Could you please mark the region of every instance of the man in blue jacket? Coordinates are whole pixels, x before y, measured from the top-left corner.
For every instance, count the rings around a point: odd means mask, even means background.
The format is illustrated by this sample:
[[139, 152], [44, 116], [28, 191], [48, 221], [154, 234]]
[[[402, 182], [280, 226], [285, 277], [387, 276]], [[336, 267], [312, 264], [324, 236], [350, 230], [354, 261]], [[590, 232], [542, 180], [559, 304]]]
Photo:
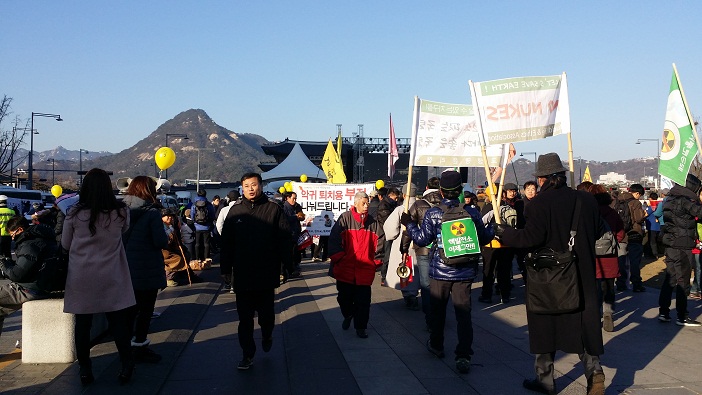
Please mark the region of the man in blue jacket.
[[210, 245], [210, 234], [215, 216], [215, 211], [213, 205], [206, 199], [206, 192], [203, 188], [197, 191], [197, 196], [193, 202], [191, 209], [190, 217], [195, 224], [195, 253], [191, 260], [195, 260], [203, 262], [209, 259]]
[[[454, 306], [457, 321], [458, 343], [455, 350], [456, 369], [462, 373], [469, 373], [472, 351], [473, 331], [471, 317], [471, 286], [478, 274], [478, 259], [469, 264], [450, 266], [441, 257], [442, 243], [441, 231], [443, 207], [450, 208], [459, 206], [460, 202], [458, 198], [462, 191], [461, 174], [455, 171], [447, 171], [442, 174], [440, 181], [440, 191], [443, 197], [441, 204], [427, 210], [420, 227], [411, 221], [411, 216], [405, 212], [401, 218], [402, 224], [406, 226], [408, 233], [418, 246], [426, 246], [433, 242], [434, 244], [430, 252], [431, 259], [429, 272], [430, 282], [430, 305], [431, 309], [430, 338], [427, 343], [427, 349], [439, 358], [444, 357], [444, 332], [447, 302], [450, 296]], [[485, 227], [476, 208], [467, 205], [463, 207], [475, 225], [480, 245], [485, 245], [493, 239], [494, 233], [491, 226]]]

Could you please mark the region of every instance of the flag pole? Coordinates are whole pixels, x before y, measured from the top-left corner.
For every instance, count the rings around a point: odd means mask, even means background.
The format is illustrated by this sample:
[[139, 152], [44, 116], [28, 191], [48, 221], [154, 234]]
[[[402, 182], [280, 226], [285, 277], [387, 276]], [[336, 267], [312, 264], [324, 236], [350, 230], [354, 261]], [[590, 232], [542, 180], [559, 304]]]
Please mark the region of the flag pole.
[[572, 133], [568, 133], [567, 137], [568, 145], [568, 156], [570, 175], [570, 180], [571, 188], [574, 189], [576, 188], [574, 174], [574, 165], [573, 154], [572, 137]]
[[[416, 139], [416, 135], [418, 130], [419, 120], [418, 122], [419, 115], [419, 111], [420, 99], [415, 95], [414, 101], [414, 105], [412, 125], [411, 137], [410, 153], [408, 171], [408, 179], [407, 183], [411, 185], [412, 176], [413, 170], [413, 166], [416, 153], [416, 149], [415, 144], [417, 143]], [[409, 207], [409, 198], [405, 200], [404, 205], [405, 206], [404, 210], [407, 214]]]
[[672, 64], [672, 65], [681, 95], [682, 99], [685, 109], [688, 120], [692, 129], [693, 134], [695, 138], [698, 150], [698, 155], [702, 155], [702, 146], [695, 127], [695, 123], [691, 116], [686, 98], [677, 70], [675, 63]]

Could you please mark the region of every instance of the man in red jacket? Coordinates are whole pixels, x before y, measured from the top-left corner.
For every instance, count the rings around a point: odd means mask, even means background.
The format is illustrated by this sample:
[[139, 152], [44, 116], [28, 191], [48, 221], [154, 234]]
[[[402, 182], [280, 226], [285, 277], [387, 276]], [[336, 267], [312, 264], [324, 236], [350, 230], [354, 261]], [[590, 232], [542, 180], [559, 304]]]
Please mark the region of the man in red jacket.
[[371, 299], [371, 286], [375, 277], [375, 269], [382, 264], [384, 238], [383, 227], [373, 217], [368, 214], [369, 198], [365, 192], [358, 192], [354, 197], [354, 204], [349, 211], [342, 213], [338, 220], [332, 228], [329, 240], [329, 253], [331, 261], [330, 275], [336, 279], [338, 293], [337, 300], [344, 318], [341, 329], [348, 330], [353, 319], [358, 338], [368, 338], [367, 329]]

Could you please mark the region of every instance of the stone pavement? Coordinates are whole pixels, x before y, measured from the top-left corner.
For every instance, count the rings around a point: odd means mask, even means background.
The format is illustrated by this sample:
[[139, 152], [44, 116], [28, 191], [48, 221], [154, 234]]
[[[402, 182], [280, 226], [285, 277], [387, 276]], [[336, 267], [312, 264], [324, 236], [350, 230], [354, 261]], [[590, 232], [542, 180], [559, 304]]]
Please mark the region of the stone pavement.
[[[353, 330], [341, 331], [341, 315], [337, 306], [335, 283], [326, 274], [327, 264], [306, 262], [303, 266], [303, 276], [279, 287], [276, 305], [277, 314], [273, 348], [268, 354], [258, 350], [251, 370], [239, 371], [235, 368], [242, 355], [236, 335], [235, 295], [222, 290], [217, 267], [203, 272], [205, 283], [166, 289], [158, 295], [157, 310], [162, 315], [152, 321], [151, 332], [152, 348], [164, 357], [158, 365], [137, 365], [133, 380], [125, 386], [118, 385], [116, 378], [119, 364], [114, 346], [107, 335], [92, 350], [96, 382], [85, 388], [79, 384], [77, 364], [21, 365], [21, 350], [14, 349], [15, 342], [21, 338], [21, 311], [7, 318], [0, 343], [0, 384], [2, 394], [125, 394], [336, 394], [534, 394], [521, 388], [522, 379], [533, 375], [533, 358], [529, 351], [522, 281], [515, 278], [514, 301], [509, 305], [477, 303], [481, 283], [476, 283], [473, 292], [474, 355], [470, 374], [461, 375], [455, 369], [452, 352], [456, 343], [455, 320], [449, 305], [446, 335], [446, 358], [438, 359], [427, 352], [424, 345], [427, 338], [422, 313], [405, 309], [400, 292], [374, 284], [368, 339], [358, 339]], [[645, 293], [622, 292], [617, 295], [616, 332], [604, 334], [606, 354], [602, 358], [609, 394], [702, 394], [702, 358], [698, 351], [702, 345], [702, 328], [680, 328], [672, 322], [664, 324], [656, 321], [658, 289], [650, 289]], [[557, 353], [557, 386], [562, 394], [585, 394], [585, 382], [577, 356]], [[699, 318], [702, 314], [702, 303], [690, 300], [691, 317]]]

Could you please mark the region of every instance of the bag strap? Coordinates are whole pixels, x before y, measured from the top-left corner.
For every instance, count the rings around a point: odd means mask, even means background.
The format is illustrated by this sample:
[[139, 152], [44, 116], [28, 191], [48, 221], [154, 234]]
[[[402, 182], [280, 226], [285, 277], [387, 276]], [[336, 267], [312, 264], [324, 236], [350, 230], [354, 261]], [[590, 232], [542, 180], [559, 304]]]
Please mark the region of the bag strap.
[[568, 244], [569, 251], [572, 251], [573, 247], [574, 247], [575, 237], [577, 233], [577, 229], [580, 215], [581, 201], [580, 197], [576, 194], [576, 201], [571, 228], [570, 233], [570, 238]]

